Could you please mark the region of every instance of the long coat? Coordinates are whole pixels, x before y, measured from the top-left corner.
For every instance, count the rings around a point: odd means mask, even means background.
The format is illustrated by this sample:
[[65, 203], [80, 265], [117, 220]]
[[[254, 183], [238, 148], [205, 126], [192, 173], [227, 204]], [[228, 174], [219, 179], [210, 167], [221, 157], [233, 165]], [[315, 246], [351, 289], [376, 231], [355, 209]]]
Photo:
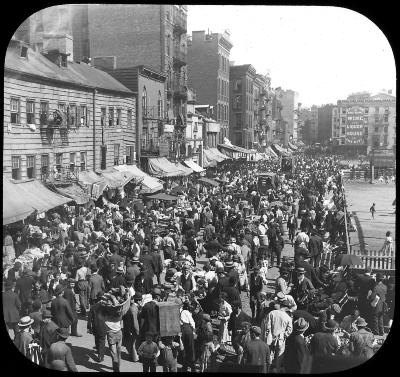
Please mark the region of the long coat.
[[52, 320], [61, 328], [66, 328], [70, 326], [74, 320], [74, 315], [70, 305], [68, 301], [64, 298], [59, 296], [53, 300], [51, 304], [51, 308]]
[[140, 325], [141, 338], [143, 339], [146, 332], [150, 331], [154, 334], [158, 333], [158, 311], [159, 313], [158, 307], [155, 301], [150, 301], [144, 305], [141, 312], [139, 317], [140, 317], [139, 321]]
[[90, 299], [94, 300], [95, 299], [96, 299], [98, 294], [104, 292], [105, 290], [105, 286], [104, 281], [102, 276], [96, 273], [91, 275], [89, 281], [90, 295]]
[[284, 360], [284, 365], [286, 373], [300, 374], [305, 363], [309, 359], [310, 354], [305, 341], [304, 336], [297, 333], [292, 333], [286, 341]]
[[75, 294], [71, 288], [66, 288], [64, 291], [64, 297], [68, 302], [71, 308], [74, 318], [77, 318], [76, 307], [76, 299]]
[[19, 311], [21, 307], [21, 303], [18, 296], [14, 291], [10, 290], [9, 290], [3, 293], [3, 314], [5, 323], [16, 323], [18, 322], [20, 318]]

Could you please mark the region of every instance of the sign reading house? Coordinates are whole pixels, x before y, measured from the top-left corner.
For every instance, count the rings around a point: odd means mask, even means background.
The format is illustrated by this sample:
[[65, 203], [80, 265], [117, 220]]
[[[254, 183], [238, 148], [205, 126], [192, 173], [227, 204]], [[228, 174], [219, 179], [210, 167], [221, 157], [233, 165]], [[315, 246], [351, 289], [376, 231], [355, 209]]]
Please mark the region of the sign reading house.
[[357, 145], [364, 144], [364, 115], [363, 117], [364, 112], [363, 108], [354, 106], [347, 108], [346, 132], [346, 144]]

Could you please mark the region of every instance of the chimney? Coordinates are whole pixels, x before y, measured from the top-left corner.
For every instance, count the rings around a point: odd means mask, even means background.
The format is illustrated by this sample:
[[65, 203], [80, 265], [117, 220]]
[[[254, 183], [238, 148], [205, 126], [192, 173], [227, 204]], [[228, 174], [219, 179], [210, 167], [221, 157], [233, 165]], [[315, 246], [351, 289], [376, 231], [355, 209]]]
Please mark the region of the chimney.
[[43, 49], [46, 54], [50, 53], [54, 55], [56, 53], [67, 56], [67, 60], [73, 62], [73, 38], [70, 34], [62, 33], [61, 34], [57, 33], [43, 33]]
[[97, 56], [99, 57], [94, 57], [91, 59], [93, 67], [99, 69], [106, 71], [109, 70], [115, 70], [117, 66], [117, 57], [115, 56]]

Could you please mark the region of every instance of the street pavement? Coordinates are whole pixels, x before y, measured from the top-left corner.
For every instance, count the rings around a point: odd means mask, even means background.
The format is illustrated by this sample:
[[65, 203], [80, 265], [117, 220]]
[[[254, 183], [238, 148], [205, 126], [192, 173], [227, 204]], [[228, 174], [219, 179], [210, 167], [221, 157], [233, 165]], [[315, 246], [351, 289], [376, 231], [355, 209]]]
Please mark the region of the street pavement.
[[[392, 204], [396, 196], [396, 187], [394, 183], [385, 184], [384, 182], [376, 182], [373, 184], [366, 182], [347, 181], [345, 184], [348, 210], [353, 216], [357, 231], [350, 233], [350, 243], [355, 250], [378, 250], [382, 248], [385, 238], [386, 231], [391, 231], [393, 240], [395, 245], [395, 217], [394, 208]], [[375, 201], [376, 207], [375, 219], [372, 219], [369, 209]]]

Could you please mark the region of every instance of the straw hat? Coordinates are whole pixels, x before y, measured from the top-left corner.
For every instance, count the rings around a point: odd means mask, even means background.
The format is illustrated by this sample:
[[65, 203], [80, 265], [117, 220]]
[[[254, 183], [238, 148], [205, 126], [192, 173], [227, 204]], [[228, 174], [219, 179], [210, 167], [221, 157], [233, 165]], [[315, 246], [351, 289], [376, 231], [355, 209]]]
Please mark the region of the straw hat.
[[18, 326], [22, 328], [24, 328], [31, 325], [34, 321], [30, 316], [23, 316], [18, 323]]

